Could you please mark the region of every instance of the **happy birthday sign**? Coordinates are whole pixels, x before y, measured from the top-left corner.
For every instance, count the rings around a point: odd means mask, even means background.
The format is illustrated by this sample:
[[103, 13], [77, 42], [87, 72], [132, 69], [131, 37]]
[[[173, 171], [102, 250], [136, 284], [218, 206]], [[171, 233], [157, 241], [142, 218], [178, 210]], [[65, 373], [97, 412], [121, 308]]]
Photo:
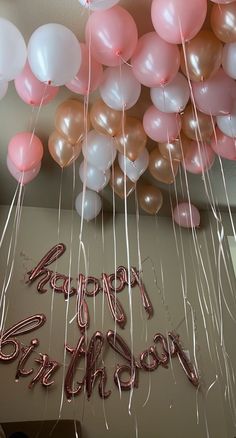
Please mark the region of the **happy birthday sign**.
[[37, 289], [39, 293], [43, 293], [47, 292], [46, 286], [51, 288], [54, 292], [64, 294], [65, 300], [76, 294], [77, 302], [77, 318], [78, 326], [82, 331], [89, 327], [89, 311], [86, 297], [94, 297], [100, 292], [105, 293], [107, 299], [108, 307], [113, 318], [121, 328], [124, 328], [126, 323], [126, 314], [117, 296], [118, 293], [124, 290], [126, 286], [130, 286], [130, 288], [139, 287], [142, 304], [149, 318], [153, 316], [153, 307], [146, 290], [140, 275], [136, 268], [131, 267], [130, 275], [127, 269], [123, 266], [118, 267], [115, 274], [109, 274], [102, 273], [100, 278], [93, 277], [80, 274], [76, 280], [76, 287], [72, 286], [74, 282], [73, 278], [67, 276], [63, 274], [47, 269], [52, 263], [59, 259], [66, 250], [66, 246], [61, 242], [53, 247], [28, 274], [28, 279], [27, 283], [31, 283], [38, 280]]
[[[71, 286], [73, 279], [48, 269], [48, 266], [54, 262], [65, 252], [66, 248], [64, 244], [58, 244], [53, 247], [28, 274], [27, 284], [38, 280], [37, 288], [38, 292], [43, 293], [47, 291], [46, 286], [59, 293], [63, 293], [66, 299], [76, 294], [78, 314], [77, 321], [81, 333], [75, 346], [67, 344], [64, 348], [71, 358], [65, 374], [64, 389], [68, 401], [86, 390], [88, 400], [91, 396], [96, 383], [98, 384], [98, 391], [101, 398], [105, 399], [109, 397], [112, 391], [106, 388], [108, 379], [106, 365], [100, 366], [104, 347], [108, 345], [113, 350], [125, 361], [122, 365], [116, 365], [113, 374], [114, 383], [119, 390], [124, 391], [139, 387], [139, 375], [141, 371], [151, 372], [156, 370], [160, 367], [168, 368], [168, 364], [172, 358], [176, 357], [189, 380], [195, 387], [199, 387], [199, 377], [194, 367], [188, 358], [180, 342], [178, 335], [172, 332], [168, 332], [168, 338], [158, 332], [153, 337], [153, 344], [138, 355], [136, 357], [121, 335], [110, 329], [104, 334], [98, 330], [89, 338], [85, 332], [89, 325], [89, 314], [88, 307], [85, 297], [94, 297], [102, 290], [106, 294], [108, 306], [112, 316], [122, 329], [125, 325], [126, 316], [122, 307], [116, 296], [116, 292], [121, 292], [128, 284], [132, 288], [137, 285], [140, 291], [142, 304], [149, 318], [153, 315], [153, 308], [139, 272], [133, 267], [130, 273], [122, 266], [117, 269], [115, 274], [102, 274], [100, 279], [79, 274], [76, 287]], [[28, 346], [23, 345], [17, 338], [42, 327], [46, 322], [46, 316], [42, 314], [36, 314], [24, 319], [2, 333], [0, 337], [0, 363], [10, 363], [18, 359], [15, 376], [16, 382], [21, 378], [31, 377], [28, 387], [32, 389], [37, 383], [46, 388], [51, 387], [55, 382], [54, 377], [60, 366], [59, 362], [50, 358], [47, 353], [41, 353], [36, 350], [40, 344], [39, 338], [33, 338]], [[83, 369], [83, 375], [79, 381], [77, 374]], [[34, 366], [27, 364], [33, 359]], [[93, 285], [92, 289], [88, 290], [89, 283]], [[129, 378], [123, 378], [128, 373]]]

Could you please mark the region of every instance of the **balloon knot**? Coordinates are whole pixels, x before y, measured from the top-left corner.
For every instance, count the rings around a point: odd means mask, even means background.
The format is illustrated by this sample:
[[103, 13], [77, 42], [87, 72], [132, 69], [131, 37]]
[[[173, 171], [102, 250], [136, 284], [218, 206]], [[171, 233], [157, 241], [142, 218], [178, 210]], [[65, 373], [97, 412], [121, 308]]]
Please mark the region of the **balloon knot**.
[[167, 83], [168, 82], [167, 79], [162, 79], [160, 82], [161, 87], [162, 86], [165, 86]]
[[121, 50], [119, 49], [117, 49], [115, 53], [117, 57], [118, 55], [120, 58], [121, 54]]

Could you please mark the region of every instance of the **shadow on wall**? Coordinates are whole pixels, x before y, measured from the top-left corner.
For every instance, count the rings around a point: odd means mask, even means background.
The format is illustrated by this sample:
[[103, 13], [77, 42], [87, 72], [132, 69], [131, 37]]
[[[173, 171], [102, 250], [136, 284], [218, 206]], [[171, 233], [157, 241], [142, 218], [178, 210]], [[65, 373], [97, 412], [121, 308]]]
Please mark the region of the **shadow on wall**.
[[0, 427], [0, 438], [35, 438], [36, 435], [39, 438], [48, 438], [46, 437], [54, 438], [75, 437], [75, 429], [79, 438], [82, 438], [80, 424], [78, 421], [74, 422], [74, 420], [63, 420], [59, 421], [55, 420], [50, 421], [39, 421], [17, 422], [3, 423]]

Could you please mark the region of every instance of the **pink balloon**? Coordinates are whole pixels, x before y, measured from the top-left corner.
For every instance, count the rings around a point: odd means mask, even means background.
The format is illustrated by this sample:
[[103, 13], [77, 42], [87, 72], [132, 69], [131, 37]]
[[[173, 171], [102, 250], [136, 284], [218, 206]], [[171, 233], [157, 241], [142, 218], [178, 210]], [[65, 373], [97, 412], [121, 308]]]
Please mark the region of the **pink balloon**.
[[8, 154], [10, 159], [18, 170], [22, 172], [30, 170], [34, 168], [39, 164], [42, 159], [43, 155], [43, 146], [41, 140], [37, 136], [30, 132], [20, 132], [13, 137], [10, 141], [8, 147]]
[[27, 61], [23, 70], [19, 76], [15, 80], [15, 86], [17, 93], [22, 100], [26, 103], [33, 106], [37, 106], [44, 105], [52, 101], [59, 91], [59, 87], [54, 87], [46, 85], [37, 79], [33, 74]]
[[233, 107], [233, 102], [235, 97], [236, 91], [236, 82], [226, 74], [221, 67], [216, 74], [207, 80], [200, 82], [193, 82], [192, 84], [194, 97], [197, 108], [204, 113], [210, 115], [218, 116], [219, 115], [225, 115], [230, 113]]
[[102, 65], [95, 60], [91, 55], [88, 48], [85, 43], [80, 43], [81, 49], [81, 55], [82, 59], [81, 64], [79, 71], [74, 79], [70, 83], [66, 84], [66, 87], [73, 92], [78, 94], [85, 95], [91, 93], [97, 89], [100, 85], [102, 81], [103, 75], [103, 70]]
[[7, 159], [7, 165], [8, 169], [11, 174], [17, 181], [23, 185], [25, 185], [32, 181], [34, 179], [35, 179], [39, 172], [41, 168], [41, 160], [40, 162], [37, 166], [27, 171], [23, 172], [19, 171], [11, 160], [8, 154]]
[[171, 81], [177, 73], [180, 65], [180, 56], [178, 46], [168, 43], [158, 36], [156, 32], [151, 32], [142, 36], [139, 40], [135, 51], [131, 61], [134, 74], [140, 83], [149, 87], [153, 87], [165, 84]]
[[215, 153], [223, 158], [225, 158], [231, 160], [236, 160], [236, 140], [233, 138], [227, 136], [223, 133], [222, 133], [218, 127], [216, 127], [216, 139], [214, 135], [213, 134], [211, 141], [211, 146]]
[[186, 154], [182, 163], [183, 167], [189, 172], [195, 174], [201, 174], [208, 170], [213, 166], [215, 159], [215, 154], [212, 148], [208, 144], [200, 145], [196, 141], [192, 141], [189, 145]]
[[157, 33], [165, 40], [171, 43], [180, 44], [184, 41], [187, 41], [193, 38], [200, 30], [205, 20], [207, 12], [207, 0], [153, 0], [151, 11], [152, 23]]
[[143, 119], [143, 123], [144, 129], [147, 135], [153, 140], [159, 142], [164, 142], [176, 139], [180, 133], [181, 127], [181, 119], [179, 114], [167, 113], [162, 112], [158, 110], [155, 106], [151, 106], [145, 113]]
[[123, 8], [119, 6], [115, 6], [106, 10], [97, 11], [91, 14], [87, 22], [86, 29], [86, 42], [88, 46], [91, 42], [91, 50], [92, 54], [97, 61], [107, 66], [118, 66], [123, 61], [128, 61], [133, 54], [137, 44], [138, 37], [137, 26], [132, 16]]
[[200, 214], [198, 209], [193, 205], [189, 203], [185, 202], [177, 204], [173, 212], [173, 217], [176, 223], [182, 227], [187, 228], [199, 227], [200, 223]]

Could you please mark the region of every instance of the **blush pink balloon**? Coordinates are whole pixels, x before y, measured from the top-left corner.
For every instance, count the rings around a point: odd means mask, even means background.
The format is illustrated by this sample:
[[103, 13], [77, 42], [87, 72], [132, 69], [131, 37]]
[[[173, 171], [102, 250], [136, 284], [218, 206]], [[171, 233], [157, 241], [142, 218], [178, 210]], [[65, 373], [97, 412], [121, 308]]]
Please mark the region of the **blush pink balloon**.
[[210, 169], [213, 165], [215, 160], [215, 154], [212, 148], [207, 144], [201, 145], [194, 141], [192, 141], [189, 145], [182, 164], [185, 170], [191, 173], [196, 174], [201, 174], [205, 172]]
[[131, 61], [133, 72], [139, 82], [144, 85], [150, 87], [166, 84], [174, 78], [178, 71], [180, 64], [180, 56], [178, 46], [173, 44], [168, 43], [158, 36], [156, 32], [151, 32], [142, 36], [139, 40], [134, 54]]
[[88, 46], [91, 42], [91, 51], [94, 58], [99, 62], [107, 66], [118, 66], [123, 61], [128, 61], [134, 53], [137, 44], [138, 38], [137, 26], [132, 16], [123, 8], [119, 6], [115, 6], [106, 10], [96, 11], [89, 16], [86, 27], [86, 42]]
[[202, 112], [206, 114], [215, 116], [222, 115], [226, 115], [230, 113], [233, 107], [233, 104], [236, 93], [236, 85], [235, 81], [231, 78], [220, 68], [216, 74], [207, 80], [200, 82], [193, 82], [192, 84], [194, 97], [197, 108]]
[[173, 140], [177, 138], [180, 132], [181, 128], [181, 119], [179, 114], [167, 113], [162, 112], [158, 110], [155, 106], [150, 106], [147, 110], [144, 115], [143, 119], [143, 123], [144, 129], [147, 135], [153, 140], [158, 142], [163, 143], [167, 141]]
[[190, 203], [185, 202], [177, 204], [173, 212], [173, 217], [175, 222], [180, 226], [186, 228], [190, 228], [199, 227], [200, 225], [200, 214], [198, 209], [193, 205]]
[[66, 87], [73, 92], [82, 95], [86, 95], [95, 91], [100, 85], [102, 81], [103, 75], [103, 69], [102, 65], [95, 60], [91, 55], [88, 48], [85, 43], [80, 43], [81, 51], [81, 65], [79, 71], [74, 79], [70, 83], [66, 84]]
[[187, 41], [193, 38], [200, 30], [205, 20], [207, 12], [207, 0], [153, 0], [152, 4], [151, 13], [152, 23], [157, 33], [165, 40], [171, 43], [180, 44], [184, 41]]
[[43, 146], [41, 140], [37, 136], [30, 132], [20, 132], [15, 135], [10, 141], [8, 147], [8, 154], [10, 159], [17, 169], [22, 172], [30, 170], [34, 168], [41, 162], [43, 155]]
[[59, 91], [59, 87], [55, 87], [46, 85], [40, 81], [34, 76], [27, 61], [23, 70], [20, 75], [16, 78], [14, 82], [17, 93], [22, 100], [26, 103], [30, 105], [35, 106], [45, 105], [54, 99]]
[[22, 184], [22, 185], [26, 185], [27, 184], [37, 177], [38, 174], [41, 168], [41, 162], [35, 167], [27, 171], [23, 172], [19, 171], [11, 160], [9, 156], [7, 156], [7, 165], [8, 169], [11, 174], [16, 180], [18, 182]]
[[236, 160], [236, 140], [233, 138], [227, 136], [223, 133], [222, 133], [218, 127], [216, 127], [216, 138], [213, 134], [211, 141], [211, 146], [215, 153], [223, 158], [225, 158], [231, 160]]

